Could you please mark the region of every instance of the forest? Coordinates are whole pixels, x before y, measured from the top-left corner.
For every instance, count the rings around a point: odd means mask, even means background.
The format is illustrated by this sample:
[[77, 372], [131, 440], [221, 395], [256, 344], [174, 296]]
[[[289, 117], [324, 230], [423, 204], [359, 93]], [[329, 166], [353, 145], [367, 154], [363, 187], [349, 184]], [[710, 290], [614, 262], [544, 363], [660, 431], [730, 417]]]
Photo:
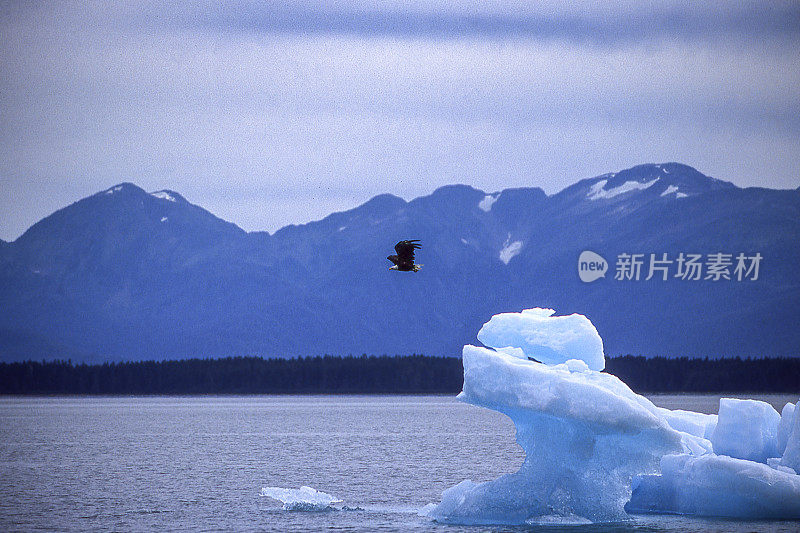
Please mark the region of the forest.
[[[206, 394], [428, 394], [433, 393], [454, 394], [460, 391], [463, 383], [463, 367], [459, 358], [418, 355], [398, 356], [328, 356], [269, 359], [254, 357], [240, 357], [89, 364], [74, 364], [70, 361], [35, 361], [0, 363], [0, 395], [183, 395]], [[606, 358], [606, 372], [616, 375], [639, 393], [753, 392], [800, 393], [800, 358], [718, 359], [664, 358], [626, 355]]]

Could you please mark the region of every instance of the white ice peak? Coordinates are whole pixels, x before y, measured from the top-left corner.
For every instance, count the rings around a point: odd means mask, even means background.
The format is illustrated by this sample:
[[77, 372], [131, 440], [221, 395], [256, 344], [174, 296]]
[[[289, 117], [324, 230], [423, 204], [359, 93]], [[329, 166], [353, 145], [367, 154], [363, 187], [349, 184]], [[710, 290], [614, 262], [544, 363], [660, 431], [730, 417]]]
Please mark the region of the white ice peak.
[[155, 192], [151, 193], [151, 195], [157, 198], [167, 200], [172, 202], [176, 202], [176, 199], [166, 191], [157, 191], [159, 192]]
[[487, 195], [479, 202], [478, 207], [485, 212], [489, 212], [491, 209], [493, 204], [496, 202], [500, 195], [500, 193], [494, 193], [496, 194]]
[[522, 241], [511, 241], [511, 234], [509, 233], [507, 238], [502, 248], [499, 253], [499, 258], [504, 264], [508, 265], [511, 259], [520, 253], [523, 243]]
[[608, 181], [604, 179], [597, 182], [591, 186], [587, 194], [587, 198], [591, 200], [605, 199], [609, 199], [622, 194], [635, 190], [643, 190], [648, 188], [655, 184], [659, 178], [654, 178], [653, 180], [645, 182], [633, 181], [627, 181], [616, 187], [606, 190], [604, 188]]
[[478, 332], [477, 337], [484, 345], [521, 359], [533, 358], [539, 362], [552, 365], [565, 363], [569, 360], [582, 360], [589, 370], [602, 371], [605, 365], [602, 340], [594, 326], [585, 316], [578, 314], [563, 316], [553, 316], [556, 312], [551, 309], [535, 308], [524, 310], [520, 313], [513, 312], [494, 315]]

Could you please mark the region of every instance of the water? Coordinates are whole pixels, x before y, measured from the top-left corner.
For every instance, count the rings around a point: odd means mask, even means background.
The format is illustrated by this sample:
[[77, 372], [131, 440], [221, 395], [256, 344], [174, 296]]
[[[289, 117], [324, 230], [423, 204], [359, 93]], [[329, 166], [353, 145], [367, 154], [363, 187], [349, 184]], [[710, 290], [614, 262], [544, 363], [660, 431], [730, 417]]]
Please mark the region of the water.
[[[0, 398], [0, 531], [150, 531], [154, 530], [193, 531], [522, 531], [526, 528], [468, 528], [435, 524], [415, 512], [425, 504], [438, 501], [443, 490], [467, 478], [482, 482], [517, 470], [523, 459], [510, 420], [495, 412], [463, 404], [445, 396], [251, 396], [221, 397]], [[613, 525], [527, 528], [548, 531], [800, 531], [800, 522], [741, 522], [668, 516], [637, 516], [627, 523]], [[338, 497], [348, 509], [313, 513], [282, 511], [280, 503], [259, 495], [262, 486], [296, 487], [308, 485]], [[658, 405], [715, 413], [718, 396], [653, 396]], [[772, 396], [765, 398], [778, 408], [797, 397]]]

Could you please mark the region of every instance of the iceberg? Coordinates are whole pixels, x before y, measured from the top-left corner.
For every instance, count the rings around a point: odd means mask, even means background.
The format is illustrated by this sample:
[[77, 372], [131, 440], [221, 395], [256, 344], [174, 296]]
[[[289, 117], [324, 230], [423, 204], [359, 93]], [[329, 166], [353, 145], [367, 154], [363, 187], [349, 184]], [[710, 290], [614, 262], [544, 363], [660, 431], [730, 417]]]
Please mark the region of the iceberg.
[[554, 516], [591, 521], [615, 521], [626, 517], [624, 506], [628, 499], [632, 476], [645, 472], [657, 473], [661, 456], [667, 453], [683, 451], [682, 434], [669, 426], [649, 400], [635, 394], [619, 378], [591, 370], [586, 365], [564, 364], [550, 366], [480, 347], [465, 346], [463, 352], [464, 388], [459, 397], [463, 401], [502, 412], [510, 417], [516, 425], [516, 440], [527, 453], [520, 471], [485, 483], [463, 482], [445, 491], [440, 504], [427, 514], [439, 521], [463, 524], [531, 524], [549, 520]]
[[293, 511], [325, 511], [331, 509], [331, 504], [343, 501], [326, 493], [307, 486], [302, 486], [298, 489], [294, 489], [278, 487], [263, 487], [261, 491], [261, 495], [283, 502], [282, 509]]
[[519, 471], [487, 482], [464, 481], [444, 491], [440, 504], [426, 507], [422, 513], [440, 522], [473, 525], [511, 525], [623, 521], [632, 513], [675, 513], [742, 518], [800, 518], [800, 479], [794, 466], [800, 459], [800, 409], [785, 407], [781, 416], [770, 405], [753, 400], [722, 399], [719, 416], [659, 408], [614, 376], [600, 371], [605, 367], [602, 340], [589, 319], [583, 315], [555, 316], [554, 310], [540, 308], [496, 315], [482, 327], [477, 337], [486, 347], [467, 345], [463, 348], [464, 384], [459, 400], [501, 412], [515, 423], [517, 441], [527, 455]]

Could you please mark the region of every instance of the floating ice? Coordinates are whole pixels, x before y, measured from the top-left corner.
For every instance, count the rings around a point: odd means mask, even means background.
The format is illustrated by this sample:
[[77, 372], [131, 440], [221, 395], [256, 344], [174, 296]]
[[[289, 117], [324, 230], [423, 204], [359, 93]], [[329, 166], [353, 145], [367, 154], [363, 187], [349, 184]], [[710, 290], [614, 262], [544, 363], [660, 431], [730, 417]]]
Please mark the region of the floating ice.
[[[666, 453], [683, 451], [682, 434], [670, 428], [652, 403], [631, 391], [622, 381], [611, 375], [589, 370], [586, 366], [573, 363], [550, 366], [513, 357], [508, 354], [473, 346], [465, 346], [463, 352], [464, 388], [459, 398], [466, 402], [500, 411], [513, 419], [517, 430], [517, 441], [526, 452], [526, 459], [518, 472], [484, 483], [465, 481], [443, 492], [442, 502], [427, 514], [439, 521], [466, 524], [531, 524], [555, 516], [568, 517], [572, 521], [613, 521], [626, 517], [623, 507], [629, 497], [631, 476], [641, 473], [657, 473], [660, 458]], [[578, 372], [570, 371], [572, 365], [581, 366]]]
[[800, 477], [795, 473], [800, 465], [800, 406], [785, 407], [782, 416], [762, 401], [722, 399], [719, 416], [661, 408], [634, 392], [615, 376], [598, 371], [604, 367], [602, 341], [590, 321], [582, 315], [554, 316], [554, 310], [538, 309], [496, 315], [479, 331], [478, 338], [493, 349], [466, 345], [463, 350], [464, 384], [458, 399], [507, 414], [516, 426], [516, 439], [527, 455], [518, 472], [482, 484], [466, 480], [444, 491], [441, 503], [420, 511], [438, 521], [465, 524], [528, 524], [615, 521], [628, 517], [626, 512], [661, 512], [744, 518], [800, 518]]
[[343, 501], [326, 493], [307, 486], [302, 486], [298, 489], [294, 489], [277, 487], [263, 487], [260, 495], [269, 497], [282, 502], [284, 510], [299, 511], [324, 511], [330, 509], [331, 504]]
[[[525, 359], [529, 357], [546, 364], [559, 364], [571, 359], [581, 359], [593, 370], [602, 370], [605, 365], [602, 340], [591, 322], [584, 315], [553, 316], [555, 311], [551, 309], [535, 308], [524, 310], [520, 313], [504, 313], [493, 316], [479, 331], [477, 337], [485, 345]], [[504, 350], [510, 347], [514, 350]]]

